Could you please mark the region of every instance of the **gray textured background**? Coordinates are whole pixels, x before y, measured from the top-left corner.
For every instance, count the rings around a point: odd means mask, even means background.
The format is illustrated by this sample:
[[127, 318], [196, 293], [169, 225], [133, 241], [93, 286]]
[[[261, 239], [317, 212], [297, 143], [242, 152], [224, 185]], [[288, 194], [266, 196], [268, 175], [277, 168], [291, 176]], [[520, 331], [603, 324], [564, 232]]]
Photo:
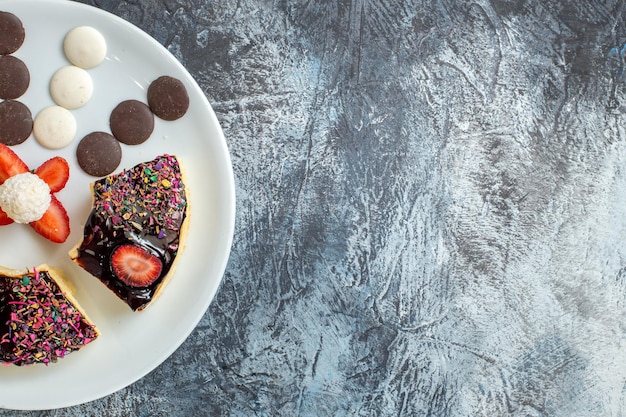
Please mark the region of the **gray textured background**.
[[237, 186], [237, 226], [231, 258], [219, 294], [193, 334], [168, 361], [139, 382], [106, 398], [82, 406], [47, 412], [0, 412], [0, 416], [199, 416], [626, 416], [626, 139], [626, 49], [626, 15], [623, 2], [567, 1], [325, 1], [84, 0], [129, 20], [162, 42], [192, 73], [216, 110], [231, 151]]

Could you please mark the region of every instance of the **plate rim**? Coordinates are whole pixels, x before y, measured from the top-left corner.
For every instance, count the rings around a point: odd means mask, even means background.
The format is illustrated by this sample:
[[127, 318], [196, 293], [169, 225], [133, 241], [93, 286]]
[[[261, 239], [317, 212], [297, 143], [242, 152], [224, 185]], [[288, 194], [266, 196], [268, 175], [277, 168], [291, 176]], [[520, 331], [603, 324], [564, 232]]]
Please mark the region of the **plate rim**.
[[[4, 399], [0, 405], [0, 409], [15, 410], [33, 410], [58, 409], [76, 406], [98, 400], [121, 390], [135, 383], [160, 366], [178, 350], [196, 328], [207, 312], [222, 284], [233, 246], [236, 221], [236, 190], [235, 177], [231, 157], [223, 130], [218, 118], [205, 93], [191, 74], [179, 60], [164, 46], [152, 36], [138, 26], [115, 14], [94, 6], [69, 0], [0, 0], [0, 11], [5, 4], [13, 2], [20, 5], [51, 4], [62, 4], [66, 7], [81, 9], [86, 13], [92, 13], [110, 21], [114, 24], [120, 24], [144, 41], [150, 43], [151, 47], [168, 56], [170, 60], [187, 79], [197, 91], [202, 104], [208, 111], [206, 115], [217, 128], [218, 141], [221, 152], [220, 158], [228, 169], [220, 174], [226, 174], [225, 179], [227, 183], [225, 188], [228, 192], [228, 199], [222, 202], [229, 214], [225, 228], [227, 233], [219, 237], [222, 242], [220, 253], [219, 265], [215, 269], [220, 271], [215, 288], [204, 301], [198, 300], [201, 307], [196, 317], [185, 324], [184, 336], [168, 346], [154, 363], [147, 364], [135, 374], [134, 378], [121, 381], [115, 385], [111, 385], [108, 390], [100, 391], [88, 398], [67, 398], [50, 405], [23, 404], [19, 406], [15, 404], [6, 404]], [[191, 190], [193, 202], [193, 190]]]

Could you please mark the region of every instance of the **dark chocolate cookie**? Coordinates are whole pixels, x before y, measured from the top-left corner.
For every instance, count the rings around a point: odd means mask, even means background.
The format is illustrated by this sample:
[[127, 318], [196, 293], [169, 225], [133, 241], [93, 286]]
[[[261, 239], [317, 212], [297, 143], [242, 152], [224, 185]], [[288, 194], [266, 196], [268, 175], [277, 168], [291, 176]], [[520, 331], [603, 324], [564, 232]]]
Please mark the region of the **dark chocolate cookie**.
[[0, 98], [5, 99], [16, 99], [25, 93], [30, 83], [30, 73], [25, 63], [19, 59], [11, 55], [0, 55]]
[[184, 115], [187, 111], [189, 106], [189, 97], [186, 89], [183, 83], [178, 79], [168, 76], [161, 76], [152, 82], [149, 87], [147, 94], [148, 104], [153, 113], [161, 119], [170, 121], [178, 119]]
[[117, 105], [110, 115], [110, 127], [113, 134], [120, 142], [130, 145], [136, 145], [145, 142], [154, 130], [154, 116], [151, 110], [145, 103], [135, 100], [126, 100]]
[[0, 55], [8, 55], [18, 50], [24, 42], [25, 36], [25, 31], [21, 21], [18, 17], [11, 13], [7, 12], [0, 12]]
[[78, 145], [76, 151], [77, 161], [82, 170], [89, 175], [100, 177], [111, 174], [119, 165], [121, 161], [122, 153], [121, 145], [115, 137], [105, 132], [91, 132], [83, 138]]
[[33, 127], [33, 119], [32, 114], [29, 108], [21, 102], [13, 100], [7, 100], [0, 103], [0, 142], [8, 146], [16, 145], [25, 141], [31, 134]]

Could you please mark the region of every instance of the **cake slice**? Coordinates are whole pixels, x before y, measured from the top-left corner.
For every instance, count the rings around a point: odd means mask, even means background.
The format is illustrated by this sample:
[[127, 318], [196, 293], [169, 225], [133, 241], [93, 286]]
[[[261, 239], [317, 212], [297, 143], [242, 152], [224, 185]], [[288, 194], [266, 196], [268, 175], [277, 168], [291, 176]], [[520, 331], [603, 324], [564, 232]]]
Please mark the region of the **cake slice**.
[[103, 283], [133, 310], [142, 311], [159, 296], [173, 275], [179, 254], [183, 250], [189, 223], [189, 204], [183, 171], [177, 157], [165, 154], [150, 161], [144, 162], [124, 171], [99, 179], [91, 184], [92, 209], [85, 224], [82, 240], [68, 253], [72, 260]]
[[44, 264], [31, 270], [16, 270], [0, 267], [0, 362], [21, 366], [39, 363], [49, 364], [85, 346], [98, 337], [99, 333], [72, 295], [71, 287], [59, 271]]

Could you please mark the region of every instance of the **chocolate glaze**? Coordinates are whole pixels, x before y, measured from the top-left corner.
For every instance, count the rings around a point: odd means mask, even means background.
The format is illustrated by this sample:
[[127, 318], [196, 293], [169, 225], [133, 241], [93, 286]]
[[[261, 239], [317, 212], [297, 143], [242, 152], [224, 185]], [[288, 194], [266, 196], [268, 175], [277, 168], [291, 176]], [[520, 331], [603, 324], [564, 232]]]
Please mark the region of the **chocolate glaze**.
[[[164, 156], [145, 164], [140, 164], [117, 175], [101, 179], [95, 182], [93, 188], [95, 199], [94, 206], [85, 224], [83, 241], [78, 249], [78, 256], [73, 260], [87, 271], [99, 279], [120, 298], [126, 302], [133, 310], [141, 310], [152, 300], [157, 290], [170, 270], [179, 249], [180, 241], [180, 229], [186, 217], [187, 202], [184, 183], [180, 182], [176, 189], [164, 190], [159, 200], [152, 204], [150, 197], [142, 198], [147, 194], [144, 178], [150, 178], [150, 174], [146, 174], [146, 168], [153, 174], [157, 171], [154, 167], [161, 158], [172, 158], [176, 165], [171, 169], [181, 178], [178, 163], [174, 157]], [[161, 274], [150, 286], [140, 288], [128, 286], [116, 277], [110, 265], [111, 255], [117, 246], [128, 244], [141, 246], [159, 258], [163, 265]], [[111, 200], [122, 194], [130, 194], [129, 189], [123, 190], [118, 189], [119, 182], [124, 182], [124, 186], [130, 185], [135, 195], [143, 197], [138, 199], [121, 197], [124, 201], [124, 208], [129, 213], [135, 213], [126, 219], [116, 208], [116, 203], [109, 200], [108, 194], [112, 195]], [[180, 200], [175, 204], [168, 204], [168, 192], [176, 193]]]
[[[158, 240], [150, 232], [137, 234], [126, 232], [118, 232], [110, 226], [110, 221], [103, 219], [92, 211], [86, 224], [84, 235], [85, 241], [81, 247], [79, 256], [75, 261], [87, 271], [98, 278], [119, 297], [127, 303], [133, 310], [137, 310], [149, 303], [163, 279], [170, 269], [178, 250], [179, 241], [178, 234], [169, 232], [165, 238]], [[125, 284], [114, 275], [110, 264], [111, 254], [119, 245], [131, 244], [143, 247], [158, 257], [163, 264], [161, 275], [154, 283], [147, 287], [132, 287]]]
[[[11, 307], [8, 303], [13, 300], [12, 293], [12, 286], [10, 280], [4, 280], [0, 279], [0, 336], [9, 332], [9, 328]], [[14, 344], [8, 343], [0, 343], [0, 361], [6, 361], [10, 360], [10, 356], [15, 348]]]

